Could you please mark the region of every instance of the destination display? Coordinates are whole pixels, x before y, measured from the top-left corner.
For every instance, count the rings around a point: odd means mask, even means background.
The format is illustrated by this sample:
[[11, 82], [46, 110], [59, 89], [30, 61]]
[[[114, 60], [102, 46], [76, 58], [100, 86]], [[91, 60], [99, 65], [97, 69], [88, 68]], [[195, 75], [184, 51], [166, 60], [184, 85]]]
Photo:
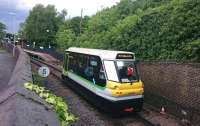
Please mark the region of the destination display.
[[134, 55], [132, 54], [117, 54], [116, 59], [134, 59]]

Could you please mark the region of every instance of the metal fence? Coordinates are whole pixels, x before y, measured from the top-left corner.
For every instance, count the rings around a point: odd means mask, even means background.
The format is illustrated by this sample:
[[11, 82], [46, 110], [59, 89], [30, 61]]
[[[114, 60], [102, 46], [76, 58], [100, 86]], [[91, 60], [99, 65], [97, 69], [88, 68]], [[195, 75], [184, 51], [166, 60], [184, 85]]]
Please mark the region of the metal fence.
[[45, 53], [49, 54], [55, 58], [61, 61], [63, 61], [64, 57], [64, 53], [57, 52], [55, 49], [51, 49], [45, 48], [46, 49], [35, 48], [28, 46], [30, 47], [26, 46], [22, 47], [25, 49], [26, 49], [39, 52]]

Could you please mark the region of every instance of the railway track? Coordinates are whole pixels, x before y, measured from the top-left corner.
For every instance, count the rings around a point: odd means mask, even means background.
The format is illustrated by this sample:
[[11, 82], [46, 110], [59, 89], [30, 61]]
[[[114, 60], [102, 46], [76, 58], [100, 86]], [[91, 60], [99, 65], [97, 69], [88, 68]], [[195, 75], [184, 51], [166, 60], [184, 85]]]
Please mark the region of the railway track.
[[46, 66], [50, 68], [50, 76], [44, 79], [45, 85], [45, 87], [52, 91], [57, 95], [63, 97], [66, 102], [68, 103], [70, 111], [74, 114], [79, 117], [79, 120], [72, 125], [77, 126], [97, 126], [95, 125], [102, 126], [153, 126], [153, 124], [147, 120], [141, 117], [141, 115], [136, 113], [128, 116], [124, 116], [120, 117], [121, 116], [114, 117], [110, 114], [102, 112], [94, 106], [90, 104], [82, 97], [73, 91], [67, 85], [66, 87], [67, 83], [73, 83], [69, 81], [67, 82], [62, 80], [61, 75], [61, 69], [60, 69], [56, 66], [49, 63], [47, 63], [43, 61], [35, 59], [31, 59], [31, 60], [33, 71], [37, 71], [38, 67], [42, 66]]

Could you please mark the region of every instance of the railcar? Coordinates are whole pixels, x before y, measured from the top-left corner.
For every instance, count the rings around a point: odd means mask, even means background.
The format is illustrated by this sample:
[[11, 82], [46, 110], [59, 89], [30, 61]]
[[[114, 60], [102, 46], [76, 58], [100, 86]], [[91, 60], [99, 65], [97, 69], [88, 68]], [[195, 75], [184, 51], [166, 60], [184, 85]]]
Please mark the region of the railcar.
[[102, 50], [98, 49], [92, 49], [71, 47], [65, 51], [64, 65], [63, 66], [62, 77], [65, 79], [69, 79], [76, 82], [72, 84], [73, 88], [78, 89], [79, 93], [81, 93], [85, 96], [89, 98], [95, 104], [110, 111], [115, 112], [123, 112], [128, 113], [133, 112], [137, 112], [141, 111], [143, 103], [144, 83], [141, 81], [135, 59], [135, 54], [131, 52], [119, 51]]

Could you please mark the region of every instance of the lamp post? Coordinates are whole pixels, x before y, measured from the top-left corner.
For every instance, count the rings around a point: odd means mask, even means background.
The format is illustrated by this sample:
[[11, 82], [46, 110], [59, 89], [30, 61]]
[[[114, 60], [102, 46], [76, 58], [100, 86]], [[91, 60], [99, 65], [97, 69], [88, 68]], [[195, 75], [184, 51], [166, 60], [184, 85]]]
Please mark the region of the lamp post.
[[[46, 30], [47, 34], [51, 31], [49, 29]], [[50, 43], [50, 41], [48, 46], [50, 50], [51, 47]]]
[[13, 56], [15, 56], [15, 47], [16, 49], [15, 43], [15, 39], [14, 26], [14, 19], [16, 15], [16, 13], [12, 12], [7, 13], [12, 16], [12, 29], [13, 39], [14, 43], [13, 41], [14, 44], [13, 49]]

